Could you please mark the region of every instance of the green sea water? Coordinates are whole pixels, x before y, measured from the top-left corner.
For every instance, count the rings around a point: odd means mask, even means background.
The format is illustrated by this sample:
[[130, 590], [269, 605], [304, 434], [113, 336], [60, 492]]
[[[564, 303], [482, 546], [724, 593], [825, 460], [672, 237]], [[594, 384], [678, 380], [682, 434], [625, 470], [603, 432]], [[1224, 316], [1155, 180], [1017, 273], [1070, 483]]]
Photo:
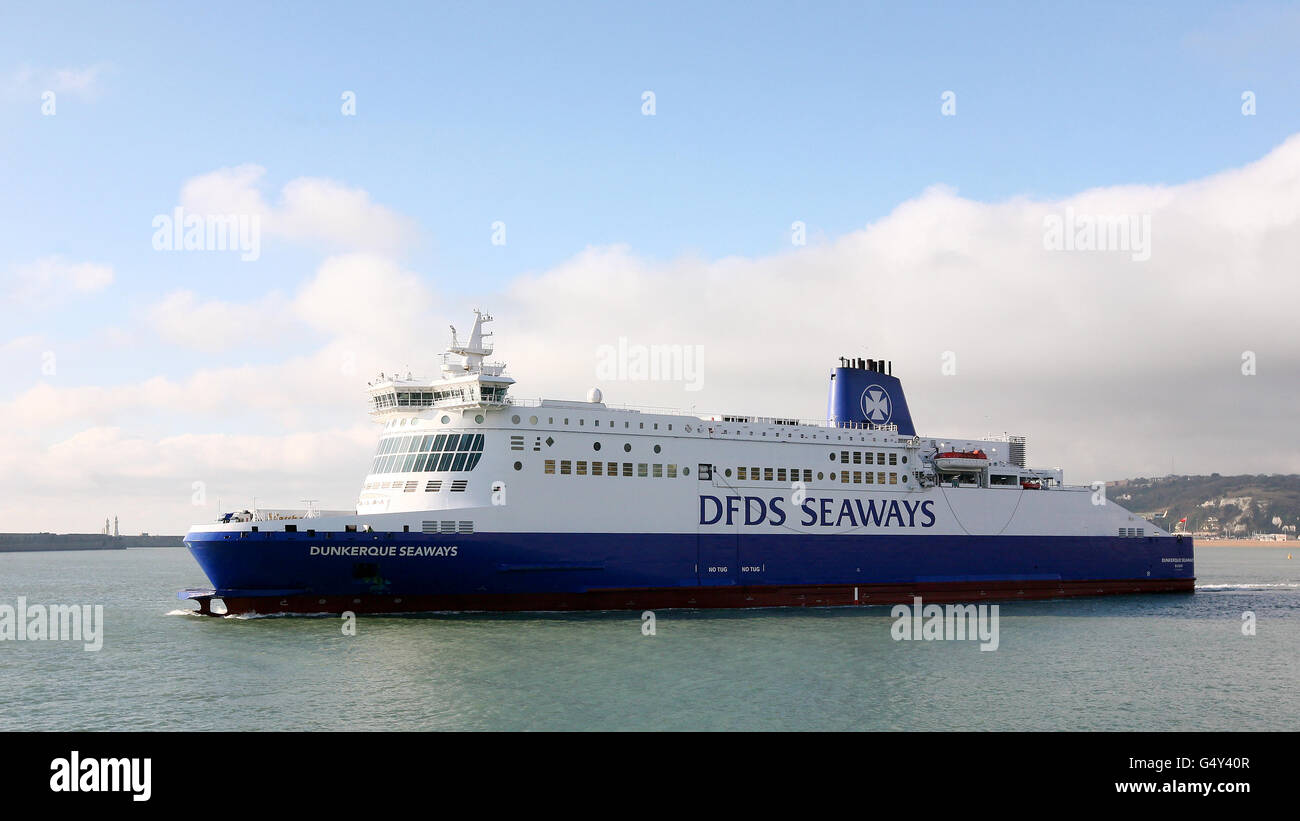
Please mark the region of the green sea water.
[[[340, 618], [205, 618], [188, 614], [174, 592], [206, 583], [201, 570], [183, 548], [0, 554], [0, 606], [27, 603], [104, 605], [103, 649], [92, 652], [71, 641], [0, 641], [0, 730], [607, 730], [1290, 730], [1300, 725], [1300, 550], [1197, 547], [1197, 592], [1001, 604], [997, 651], [981, 651], [977, 641], [896, 641], [889, 607], [739, 611], [659, 611], [653, 635], [644, 635], [640, 613], [361, 617], [349, 637]], [[1243, 635], [1243, 613], [1253, 613], [1255, 635]]]

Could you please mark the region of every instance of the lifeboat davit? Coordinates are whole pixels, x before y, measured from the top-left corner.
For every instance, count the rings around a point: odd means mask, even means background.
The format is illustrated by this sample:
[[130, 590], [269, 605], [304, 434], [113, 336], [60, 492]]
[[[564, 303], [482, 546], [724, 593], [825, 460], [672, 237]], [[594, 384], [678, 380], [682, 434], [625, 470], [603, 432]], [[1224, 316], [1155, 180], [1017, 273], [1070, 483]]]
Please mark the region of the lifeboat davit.
[[972, 451], [950, 451], [937, 454], [934, 459], [934, 466], [941, 471], [977, 471], [987, 467], [989, 463], [989, 458], [981, 449]]

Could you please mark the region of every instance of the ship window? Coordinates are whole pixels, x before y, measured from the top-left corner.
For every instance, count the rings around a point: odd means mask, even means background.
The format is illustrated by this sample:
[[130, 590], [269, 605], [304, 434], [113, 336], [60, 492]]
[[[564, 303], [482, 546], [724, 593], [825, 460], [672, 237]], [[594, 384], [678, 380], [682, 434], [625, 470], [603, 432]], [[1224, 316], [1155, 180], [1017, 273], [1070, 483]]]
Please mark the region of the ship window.
[[676, 478], [677, 474], [677, 464], [667, 464], [667, 478]]
[[823, 472], [818, 471], [820, 472], [817, 473], [817, 478], [819, 481], [823, 479]]
[[618, 477], [618, 462], [607, 462], [607, 475], [611, 477]]
[[473, 435], [465, 434], [460, 437], [460, 441], [457, 446], [457, 450], [462, 452], [470, 450], [473, 444]]
[[622, 476], [627, 477], [633, 477], [633, 463], [622, 463]]
[[803, 469], [803, 482], [812, 482], [812, 473], [811, 469]]
[[603, 469], [604, 463], [602, 462], [596, 461], [591, 463], [591, 475], [596, 476], [603, 476]]
[[584, 459], [584, 461], [576, 461], [576, 475], [584, 476], [587, 475], [587, 463]]
[[439, 471], [447, 471], [451, 469], [452, 460], [455, 456], [455, 454], [451, 452], [442, 453], [438, 468]]
[[[848, 483], [850, 479], [849, 471], [845, 470], [840, 472], [840, 479], [841, 483]], [[834, 474], [832, 474], [832, 478], [834, 478]]]
[[402, 472], [409, 472], [413, 469], [416, 456], [415, 454], [409, 454], [404, 457], [401, 469]]
[[885, 472], [877, 472], [877, 484], [885, 484]]
[[655, 478], [663, 478], [663, 465], [657, 463], [652, 466], [652, 476]]
[[451, 470], [456, 471], [460, 471], [465, 469], [468, 453], [457, 453], [453, 462]]
[[648, 473], [648, 468], [647, 463], [638, 463], [637, 468], [637, 477], [643, 478], [647, 477]]
[[849, 463], [849, 451], [842, 451], [840, 455], [840, 463]]
[[878, 452], [877, 455], [876, 465], [885, 465], [885, 454], [882, 452]]
[[773, 469], [770, 467], [766, 467], [764, 470], [764, 481], [773, 481]]
[[865, 483], [870, 484], [874, 484], [874, 472], [865, 472]]
[[897, 465], [897, 452], [889, 452], [889, 465], [893, 466]]
[[862, 484], [862, 476], [860, 471], [853, 471], [853, 483], [858, 484]]
[[469, 456], [464, 470], [472, 470], [477, 465], [481, 458], [482, 454], [481, 452], [473, 452], [467, 455]]
[[538, 422], [538, 417], [536, 416], [530, 416], [529, 421], [530, 425], [536, 425]]
[[889, 472], [889, 484], [897, 484], [897, 473], [893, 472]]
[[630, 452], [631, 448], [631, 447], [630, 443], [625, 443], [622, 449], [626, 452]]
[[420, 454], [417, 459], [413, 470], [416, 472], [420, 472], [425, 470], [429, 458], [429, 454]]
[[708, 481], [712, 479], [712, 466], [707, 464], [698, 464], [698, 479], [702, 481]]
[[751, 481], [760, 481], [760, 469], [757, 467], [751, 467]]
[[512, 415], [512, 423], [517, 425], [521, 422], [520, 416], [516, 415]]
[[544, 474], [555, 474], [555, 459], [549, 459], [544, 461]]
[[570, 460], [560, 460], [560, 475], [569, 475], [571, 472], [571, 464]]
[[743, 481], [747, 480], [747, 467], [737, 467], [737, 479]]
[[731, 477], [732, 473], [732, 471], [729, 467], [724, 470], [724, 475], [727, 477]]
[[653, 449], [654, 453], [660, 453], [661, 451], [661, 447], [659, 444], [655, 444]]
[[853, 464], [862, 464], [862, 452], [858, 451], [854, 451], [852, 455], [853, 455]]
[[515, 461], [513, 465], [513, 466], [516, 471], [520, 471], [522, 468], [522, 463], [519, 461]]
[[777, 480], [781, 482], [786, 482], [786, 468], [779, 468], [777, 471]]

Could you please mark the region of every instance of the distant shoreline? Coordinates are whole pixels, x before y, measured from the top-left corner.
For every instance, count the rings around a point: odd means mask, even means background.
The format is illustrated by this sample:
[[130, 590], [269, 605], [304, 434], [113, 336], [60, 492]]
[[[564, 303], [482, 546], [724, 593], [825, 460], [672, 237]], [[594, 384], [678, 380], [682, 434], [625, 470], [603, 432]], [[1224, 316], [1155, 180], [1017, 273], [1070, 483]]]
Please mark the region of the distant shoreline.
[[1200, 547], [1255, 547], [1285, 549], [1292, 550], [1300, 548], [1300, 542], [1292, 541], [1283, 542], [1246, 539], [1197, 539], [1193, 537], [1195, 546]]
[[0, 533], [0, 552], [64, 551], [69, 550], [112, 550], [136, 547], [183, 547], [183, 537], [166, 535], [111, 536], [100, 534], [9, 533]]

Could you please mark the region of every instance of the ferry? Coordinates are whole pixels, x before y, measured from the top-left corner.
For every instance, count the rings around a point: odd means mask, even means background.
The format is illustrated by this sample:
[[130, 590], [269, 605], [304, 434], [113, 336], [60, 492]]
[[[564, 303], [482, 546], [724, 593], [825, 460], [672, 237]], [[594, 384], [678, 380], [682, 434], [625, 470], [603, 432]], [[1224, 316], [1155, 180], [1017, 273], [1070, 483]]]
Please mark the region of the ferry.
[[810, 420], [731, 414], [707, 415], [613, 406], [594, 387], [582, 401], [516, 398], [505, 364], [494, 362], [488, 314], [477, 311], [467, 340], [453, 334], [436, 379], [384, 375], [368, 384], [369, 414], [382, 429], [353, 510], [245, 510], [191, 528], [184, 541], [212, 586], [181, 591], [204, 614], [305, 614], [464, 611], [547, 611], [798, 606], [862, 606], [913, 602], [965, 602], [1193, 591], [1193, 539], [1163, 530], [1106, 498], [1103, 485], [1066, 485], [1061, 470], [1029, 467], [1025, 437], [1000, 435], [968, 440], [918, 435], [900, 382], [889, 361], [844, 357], [830, 372], [826, 419]]

